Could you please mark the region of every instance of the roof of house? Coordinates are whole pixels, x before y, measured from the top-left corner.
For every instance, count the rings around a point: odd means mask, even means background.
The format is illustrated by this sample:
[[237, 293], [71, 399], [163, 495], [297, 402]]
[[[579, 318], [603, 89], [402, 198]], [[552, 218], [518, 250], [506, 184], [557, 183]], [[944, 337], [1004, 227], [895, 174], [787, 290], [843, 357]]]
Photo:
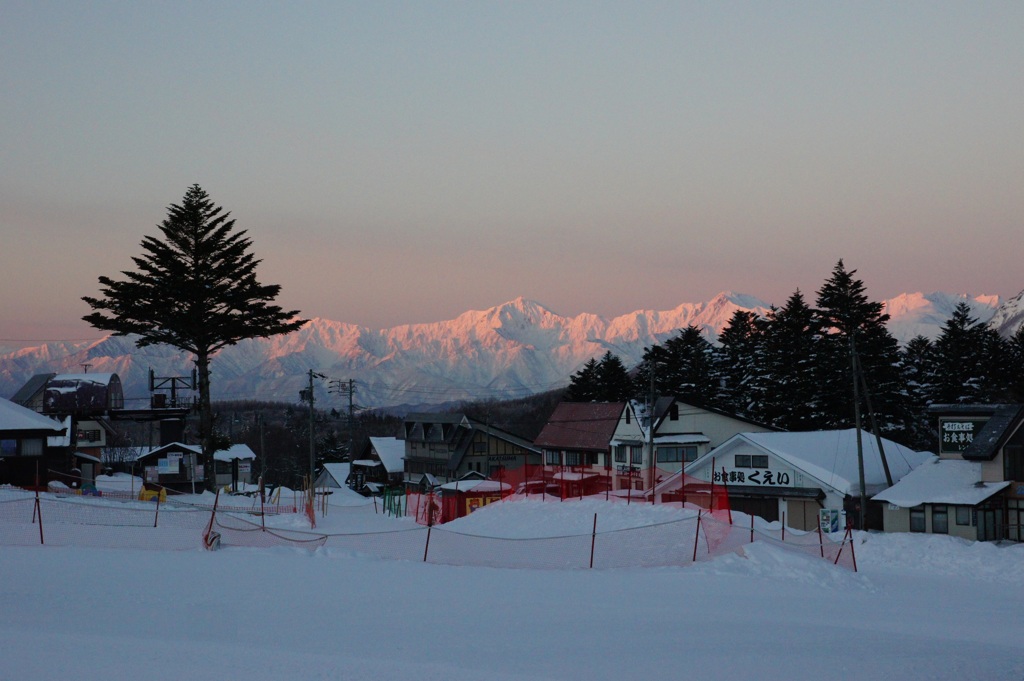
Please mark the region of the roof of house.
[[887, 502], [905, 508], [912, 508], [926, 503], [974, 506], [981, 503], [1010, 485], [1010, 481], [1000, 482], [982, 482], [981, 462], [934, 458], [933, 460], [916, 468], [891, 487], [874, 496], [874, 500]]
[[390, 474], [396, 474], [404, 471], [404, 467], [405, 445], [404, 441], [394, 437], [370, 437], [369, 440], [372, 447], [379, 457], [386, 470]]
[[48, 431], [61, 432], [64, 427], [60, 423], [29, 409], [4, 398], [0, 398], [0, 431], [12, 432], [17, 431]]
[[[761, 432], [737, 434], [718, 447], [685, 467], [687, 472], [702, 467], [714, 456], [721, 456], [740, 443], [746, 442], [800, 470], [840, 493], [847, 495], [860, 495], [856, 429], [799, 432]], [[897, 482], [912, 470], [931, 458], [933, 454], [926, 452], [918, 452], [883, 438], [883, 448], [893, 480]], [[861, 431], [861, 448], [863, 456], [866, 492], [877, 493], [888, 486], [876, 440], [872, 434]]]
[[995, 405], [991, 416], [985, 424], [962, 453], [962, 459], [972, 461], [989, 461], [993, 459], [1012, 434], [1024, 416], [1024, 405], [1018, 404]]
[[214, 459], [217, 461], [228, 462], [235, 459], [246, 460], [253, 460], [257, 457], [250, 447], [244, 444], [234, 444], [225, 450], [219, 450], [214, 453]]
[[340, 487], [345, 485], [350, 473], [350, 463], [323, 463], [323, 469], [337, 484]]
[[[219, 450], [213, 454], [216, 461], [229, 462], [235, 459], [252, 460], [256, 458], [255, 453], [245, 444], [235, 444], [224, 450]], [[198, 445], [189, 445], [177, 442], [154, 448], [141, 448], [135, 460], [139, 460], [163, 453], [165, 451], [175, 451], [182, 450], [202, 455], [202, 448]]]
[[537, 446], [554, 449], [607, 451], [609, 444], [625, 405], [621, 402], [601, 403], [560, 402], [533, 443]]
[[20, 405], [26, 405], [37, 395], [42, 392], [49, 380], [57, 374], [54, 373], [35, 374], [12, 396], [10, 401]]

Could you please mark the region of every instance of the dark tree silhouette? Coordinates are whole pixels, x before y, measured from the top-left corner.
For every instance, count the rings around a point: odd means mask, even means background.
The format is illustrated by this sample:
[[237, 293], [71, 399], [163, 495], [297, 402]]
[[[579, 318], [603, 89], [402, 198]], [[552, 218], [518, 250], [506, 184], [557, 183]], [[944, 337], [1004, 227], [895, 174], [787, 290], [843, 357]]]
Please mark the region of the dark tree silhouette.
[[82, 318], [94, 327], [118, 335], [137, 334], [136, 346], [166, 344], [194, 354], [197, 367], [200, 423], [199, 432], [210, 487], [214, 479], [211, 456], [221, 442], [214, 431], [210, 395], [210, 359], [219, 350], [245, 339], [267, 337], [296, 330], [307, 321], [294, 319], [299, 311], [285, 311], [272, 303], [280, 292], [279, 285], [261, 285], [254, 274], [259, 262], [249, 250], [251, 243], [244, 230], [234, 231], [235, 221], [209, 200], [207, 193], [196, 184], [188, 189], [180, 205], [169, 205], [166, 218], [159, 226], [163, 238], [146, 236], [141, 243], [144, 254], [133, 259], [138, 271], [123, 271], [123, 281], [100, 276], [102, 298], [82, 297], [94, 311]]

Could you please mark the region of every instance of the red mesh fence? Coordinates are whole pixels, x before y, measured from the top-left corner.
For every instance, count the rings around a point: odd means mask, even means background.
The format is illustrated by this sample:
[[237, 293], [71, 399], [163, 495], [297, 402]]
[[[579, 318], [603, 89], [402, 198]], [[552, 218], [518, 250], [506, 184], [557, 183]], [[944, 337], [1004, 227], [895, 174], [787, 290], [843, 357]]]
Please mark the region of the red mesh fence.
[[[738, 514], [734, 525], [720, 519], [721, 510], [707, 511], [689, 503], [685, 508], [690, 512], [679, 520], [633, 528], [542, 538], [504, 538], [472, 535], [438, 526], [415, 525], [387, 531], [352, 533], [328, 533], [268, 526], [256, 515], [220, 511], [212, 512], [147, 502], [111, 504], [92, 497], [60, 498], [44, 493], [37, 498], [23, 494], [0, 494], [0, 545], [45, 545], [170, 550], [193, 550], [200, 547], [210, 522], [221, 547], [257, 547], [293, 546], [313, 549], [321, 547], [379, 558], [418, 561], [450, 565], [542, 569], [571, 569], [631, 567], [680, 566], [741, 550], [755, 540], [855, 569], [852, 538], [847, 536], [839, 543], [817, 532], [795, 532]], [[407, 505], [409, 514], [429, 514], [429, 494]], [[371, 508], [362, 506], [340, 512], [371, 514]], [[394, 522], [381, 515], [381, 523]], [[503, 503], [515, 503], [513, 495]]]

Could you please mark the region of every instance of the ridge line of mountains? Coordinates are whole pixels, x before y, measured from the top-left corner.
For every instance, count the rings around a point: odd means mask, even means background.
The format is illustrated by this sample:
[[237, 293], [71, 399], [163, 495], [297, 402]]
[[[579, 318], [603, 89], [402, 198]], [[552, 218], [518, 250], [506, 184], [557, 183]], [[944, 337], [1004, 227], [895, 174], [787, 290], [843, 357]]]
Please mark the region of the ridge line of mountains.
[[[356, 381], [355, 402], [365, 407], [404, 411], [433, 408], [463, 401], [522, 397], [565, 386], [582, 364], [609, 351], [631, 367], [639, 362], [646, 347], [663, 342], [678, 330], [694, 324], [713, 342], [737, 309], [765, 315], [771, 306], [754, 296], [725, 291], [704, 303], [684, 303], [669, 311], [639, 310], [609, 319], [585, 312], [574, 317], [559, 316], [540, 304], [521, 297], [483, 311], [466, 311], [452, 320], [375, 329], [318, 318], [293, 333], [266, 339], [249, 339], [221, 351], [212, 361], [212, 399], [297, 402], [311, 369], [333, 380]], [[140, 408], [149, 405], [148, 370], [162, 377], [191, 375], [191, 355], [167, 346], [136, 347], [131, 337], [107, 337], [98, 341], [50, 343], [0, 354], [0, 396], [10, 397], [34, 375], [42, 373], [81, 373], [86, 363], [92, 373], [117, 373], [123, 381], [126, 407]], [[1009, 336], [1024, 323], [1024, 291], [1003, 303], [997, 296], [939, 293], [908, 293], [883, 301], [891, 318], [887, 328], [901, 344], [920, 334], [935, 339], [959, 302], [968, 303], [972, 316]], [[329, 392], [326, 382], [316, 388], [316, 399], [321, 408], [348, 407], [348, 396]]]

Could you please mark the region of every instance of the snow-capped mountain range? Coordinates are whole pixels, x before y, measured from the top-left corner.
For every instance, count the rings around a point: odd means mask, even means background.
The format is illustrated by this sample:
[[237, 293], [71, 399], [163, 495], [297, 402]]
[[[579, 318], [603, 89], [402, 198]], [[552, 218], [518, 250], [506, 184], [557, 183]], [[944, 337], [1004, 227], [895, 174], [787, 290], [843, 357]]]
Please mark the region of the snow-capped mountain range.
[[[696, 324], [712, 342], [737, 309], [766, 314], [770, 306], [754, 296], [725, 292], [704, 303], [686, 303], [667, 311], [640, 310], [610, 319], [587, 313], [565, 318], [530, 300], [519, 298], [484, 311], [468, 311], [451, 320], [378, 330], [317, 318], [290, 335], [244, 341], [219, 353], [212, 362], [213, 399], [296, 401], [312, 370], [327, 377], [317, 383], [318, 406], [347, 406], [348, 396], [329, 390], [331, 380], [356, 382], [355, 402], [365, 407], [418, 408], [465, 400], [519, 397], [564, 386], [585, 361], [611, 351], [630, 367], [640, 361], [645, 347], [664, 341], [679, 329]], [[125, 387], [126, 407], [147, 406], [149, 369], [161, 377], [190, 375], [192, 367], [190, 355], [164, 345], [137, 349], [130, 337], [112, 337], [85, 343], [59, 342], [0, 354], [0, 395], [10, 397], [33, 375], [46, 372], [80, 373], [86, 364], [91, 372], [118, 373]], [[998, 296], [975, 296], [940, 293], [913, 293], [885, 301], [890, 331], [902, 343], [917, 335], [935, 338], [959, 302], [966, 302], [980, 322], [998, 321], [1002, 333], [1011, 334], [1024, 322], [1024, 303], [1020, 294], [1001, 306]]]

